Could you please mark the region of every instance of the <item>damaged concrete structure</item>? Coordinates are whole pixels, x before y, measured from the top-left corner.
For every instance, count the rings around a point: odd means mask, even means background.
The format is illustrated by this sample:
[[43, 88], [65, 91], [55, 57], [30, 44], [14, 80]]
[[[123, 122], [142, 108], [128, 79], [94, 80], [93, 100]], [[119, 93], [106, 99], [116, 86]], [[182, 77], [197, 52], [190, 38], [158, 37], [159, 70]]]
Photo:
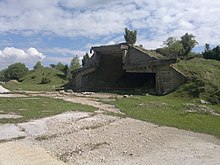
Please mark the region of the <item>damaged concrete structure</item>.
[[116, 45], [111, 45], [95, 47], [92, 47], [93, 55], [83, 67], [77, 70], [73, 74], [73, 86], [74, 90], [79, 91], [93, 91], [115, 89], [134, 89], [153, 90], [155, 94], [161, 95], [169, 93], [173, 91], [181, 85], [186, 81], [186, 77], [172, 65], [176, 62], [176, 59], [168, 59], [162, 55], [158, 54], [154, 51], [147, 50], [139, 46], [133, 46], [125, 44], [118, 44]]

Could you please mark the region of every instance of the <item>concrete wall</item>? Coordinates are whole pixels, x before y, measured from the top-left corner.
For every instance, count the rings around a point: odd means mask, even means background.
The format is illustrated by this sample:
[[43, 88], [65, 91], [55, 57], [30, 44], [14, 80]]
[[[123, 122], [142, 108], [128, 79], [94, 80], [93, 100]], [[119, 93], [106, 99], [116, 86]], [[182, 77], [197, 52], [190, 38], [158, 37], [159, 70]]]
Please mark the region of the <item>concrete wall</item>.
[[157, 94], [161, 95], [169, 93], [173, 91], [186, 82], [186, 77], [179, 72], [179, 71], [175, 69], [171, 66], [167, 65], [162, 66], [158, 67], [156, 74], [156, 90]]
[[155, 60], [155, 58], [149, 56], [145, 53], [131, 47], [130, 49], [129, 47], [129, 50], [126, 56], [125, 65], [137, 65], [146, 64], [150, 61]]
[[116, 88], [118, 84], [118, 81], [125, 71], [123, 70], [122, 61], [122, 55], [120, 56], [109, 55], [105, 54], [101, 54], [100, 56], [100, 60], [99, 65], [96, 69], [96, 70], [87, 74], [83, 73], [84, 72], [79, 72], [76, 76], [74, 80], [76, 85], [75, 84], [76, 89], [87, 90], [91, 90], [89, 91], [100, 89], [107, 89]]

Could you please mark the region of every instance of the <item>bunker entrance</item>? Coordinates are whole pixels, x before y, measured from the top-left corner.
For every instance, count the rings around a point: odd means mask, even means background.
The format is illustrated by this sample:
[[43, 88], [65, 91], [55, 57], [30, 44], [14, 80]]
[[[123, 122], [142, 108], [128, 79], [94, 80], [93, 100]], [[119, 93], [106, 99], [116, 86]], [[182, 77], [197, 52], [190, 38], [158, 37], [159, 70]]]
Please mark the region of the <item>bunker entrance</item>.
[[156, 73], [130, 73], [126, 72], [120, 79], [119, 81], [120, 85], [121, 85], [125, 88], [129, 88], [136, 89], [136, 88], [141, 89], [155, 89], [156, 87]]

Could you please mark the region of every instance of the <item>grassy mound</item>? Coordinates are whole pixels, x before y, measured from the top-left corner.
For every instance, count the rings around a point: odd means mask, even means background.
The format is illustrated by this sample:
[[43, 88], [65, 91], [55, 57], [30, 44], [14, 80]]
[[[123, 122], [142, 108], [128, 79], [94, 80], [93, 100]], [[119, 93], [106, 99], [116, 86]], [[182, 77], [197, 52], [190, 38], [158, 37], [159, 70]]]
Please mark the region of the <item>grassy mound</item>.
[[49, 80], [51, 81], [47, 83], [54, 84], [61, 84], [65, 82], [64, 80], [65, 78], [63, 72], [56, 70], [58, 69], [50, 68], [41, 68], [34, 71], [31, 71], [22, 81], [22, 83], [27, 84], [43, 84], [42, 81], [45, 78], [51, 79]]
[[22, 79], [20, 84], [16, 83], [8, 83], [4, 85], [7, 88], [11, 90], [25, 90], [42, 91], [50, 91], [55, 90], [55, 88], [59, 87], [66, 83], [66, 79], [65, 78], [64, 73], [56, 69], [52, 68], [41, 68], [34, 71], [30, 71], [30, 72], [27, 76]]
[[176, 64], [175, 65], [178, 69], [184, 73], [189, 79], [189, 81], [178, 90], [177, 93], [190, 95], [192, 97], [199, 97], [204, 98], [213, 103], [220, 103], [220, 62], [215, 60], [208, 60], [201, 58], [195, 58], [188, 61], [183, 60]]

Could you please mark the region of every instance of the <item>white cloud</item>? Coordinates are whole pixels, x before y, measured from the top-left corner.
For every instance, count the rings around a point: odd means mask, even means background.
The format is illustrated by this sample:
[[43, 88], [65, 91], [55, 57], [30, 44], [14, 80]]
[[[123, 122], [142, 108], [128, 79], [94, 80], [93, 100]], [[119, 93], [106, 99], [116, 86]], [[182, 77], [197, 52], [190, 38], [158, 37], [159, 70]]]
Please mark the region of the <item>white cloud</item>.
[[4, 69], [5, 68], [9, 65], [17, 62], [21, 62], [27, 64], [28, 66], [32, 66], [33, 65], [38, 61], [39, 61], [43, 60], [46, 56], [44, 55], [40, 52], [34, 48], [30, 48], [25, 51], [26, 50], [19, 49], [12, 47], [7, 47], [2, 50], [2, 52], [0, 49], [0, 61], [1, 61], [0, 65], [0, 69]]
[[55, 64], [59, 62], [61, 62], [61, 63], [69, 65], [72, 59], [76, 56], [79, 58], [80, 61], [80, 63], [83, 58], [83, 56], [87, 53], [89, 53], [89, 48], [88, 51], [79, 50], [75, 50], [67, 48], [55, 47], [51, 48], [44, 49], [44, 52], [48, 54], [55, 54], [57, 55], [52, 57], [46, 56], [48, 57], [44, 58], [42, 62], [46, 65], [51, 64]]
[[24, 0], [14, 1], [16, 0], [6, 0], [4, 1], [0, 1], [0, 33], [21, 33], [30, 35], [38, 33], [43, 34], [70, 37], [80, 36], [97, 38], [95, 37], [110, 36], [113, 34], [121, 35], [125, 27], [129, 27], [137, 29], [142, 41], [152, 42], [149, 44], [157, 48], [163, 42], [164, 38], [168, 38], [170, 36], [180, 36], [187, 32], [193, 33], [202, 46], [206, 41], [215, 44], [220, 43], [220, 24], [219, 20], [220, 14], [220, 0], [214, 0], [210, 1], [204, 0], [168, 0], [164, 1], [158, 0], [151, 1], [141, 0], [129, 0], [125, 1], [119, 0], [113, 0], [109, 1], [105, 0], [50, 0], [49, 1], [41, 0], [36, 1]]
[[76, 54], [79, 58], [80, 57], [86, 54], [86, 51], [79, 50], [75, 50], [67, 48], [53, 47], [54, 48], [50, 48], [44, 49], [44, 52], [49, 53], [61, 55], [64, 57], [72, 57], [72, 58], [76, 56]]
[[57, 64], [58, 62], [62, 62], [61, 63], [69, 65], [71, 60], [73, 59], [70, 57], [51, 57], [47, 56], [45, 59], [44, 58], [42, 62], [44, 63], [45, 67], [46, 66], [50, 64]]

